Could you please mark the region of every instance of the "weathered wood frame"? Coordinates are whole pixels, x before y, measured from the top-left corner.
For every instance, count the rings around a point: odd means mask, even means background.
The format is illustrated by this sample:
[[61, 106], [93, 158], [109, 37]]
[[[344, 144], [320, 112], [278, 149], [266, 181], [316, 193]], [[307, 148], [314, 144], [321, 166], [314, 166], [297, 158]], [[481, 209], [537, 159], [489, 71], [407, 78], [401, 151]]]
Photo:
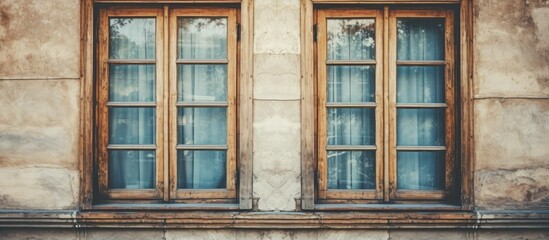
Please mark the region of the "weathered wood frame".
[[[237, 1], [233, 0], [197, 1], [190, 0], [168, 1], [134, 0], [129, 1], [91, 0], [81, 0], [81, 90], [80, 141], [80, 209], [89, 210], [102, 207], [95, 205], [99, 196], [99, 189], [94, 183], [97, 172], [97, 149], [98, 145], [97, 138], [96, 101], [98, 71], [96, 63], [98, 54], [95, 23], [99, 4], [124, 3], [173, 4], [184, 4], [174, 6], [189, 6], [188, 4], [202, 3], [209, 7], [218, 4], [240, 4], [241, 15], [236, 16], [240, 22], [240, 35], [237, 54], [238, 62], [236, 72], [238, 79], [236, 89], [238, 96], [235, 103], [237, 107], [235, 116], [239, 129], [252, 129], [252, 118], [253, 114], [252, 97], [253, 92], [252, 79], [252, 63], [253, 55], [251, 49], [253, 38], [253, 0], [247, 0]], [[236, 166], [238, 173], [234, 180], [238, 185], [237, 209], [252, 209], [252, 133], [248, 131], [238, 131], [236, 135], [235, 148], [237, 161]], [[212, 209], [218, 210], [223, 209], [235, 209], [233, 205], [217, 205], [211, 209], [208, 203], [187, 205], [177, 204], [176, 208], [189, 210]], [[168, 9], [165, 5], [159, 11], [163, 14], [162, 21], [168, 21]], [[163, 64], [164, 82], [168, 82], [167, 65]], [[149, 205], [144, 208], [166, 208], [165, 204]], [[130, 205], [124, 204], [114, 205], [115, 209], [124, 209]], [[159, 44], [168, 45], [168, 40], [165, 36]], [[167, 110], [160, 117], [168, 118]], [[167, 53], [161, 58], [167, 62]], [[167, 200], [167, 194], [158, 197]], [[166, 194], [169, 186], [163, 185]], [[167, 143], [162, 148], [167, 149]], [[167, 169], [167, 163], [162, 167]], [[164, 26], [163, 31], [169, 30]], [[136, 208], [135, 204], [129, 208]], [[137, 208], [144, 207], [138, 204]], [[162, 178], [166, 180], [167, 174]], [[166, 96], [163, 101], [168, 101]]]
[[[449, 191], [453, 188], [460, 199], [448, 202], [454, 204], [464, 210], [472, 210], [473, 196], [473, 172], [474, 166], [473, 155], [473, 132], [472, 69], [472, 33], [473, 5], [471, 0], [456, 0], [422, 1], [400, 0], [387, 1], [375, 0], [356, 1], [334, 0], [302, 0], [301, 28], [302, 36], [302, 59], [301, 63], [302, 71], [301, 97], [302, 149], [302, 198], [301, 207], [305, 210], [365, 210], [386, 209], [387, 206], [377, 206], [357, 205], [352, 201], [342, 202], [347, 204], [327, 205], [319, 204], [316, 178], [319, 171], [317, 164], [318, 145], [316, 143], [318, 114], [314, 106], [318, 104], [318, 86], [316, 82], [317, 75], [315, 68], [316, 51], [312, 51], [316, 46], [314, 26], [316, 17], [314, 9], [320, 6], [334, 6], [339, 7], [351, 4], [417, 4], [453, 5], [459, 9], [459, 23], [454, 34], [459, 44], [454, 44], [458, 55], [456, 67], [459, 71], [457, 81], [460, 95], [456, 103], [456, 121], [461, 123], [453, 129], [462, 133], [456, 140], [456, 170], [459, 177], [455, 179], [456, 183], [448, 187]], [[389, 22], [388, 6], [385, 6], [384, 22]], [[384, 24], [384, 38], [389, 38], [388, 24]], [[384, 136], [384, 141], [388, 141], [389, 133], [385, 127]], [[392, 192], [385, 188], [384, 196], [389, 196]], [[385, 185], [391, 185], [388, 178], [384, 178]], [[442, 205], [433, 205], [432, 210], [437, 210]], [[390, 70], [386, 67], [383, 74], [387, 76]], [[384, 64], [389, 65], [389, 58], [384, 58]], [[385, 148], [384, 155], [389, 156], [388, 148]], [[389, 122], [389, 117], [385, 115], [384, 122]], [[389, 171], [386, 167], [383, 172], [387, 176]], [[384, 102], [389, 102], [389, 96], [385, 96]], [[388, 47], [385, 43], [384, 52], [388, 52]], [[389, 104], [385, 104], [384, 109], [388, 111]], [[390, 200], [386, 197], [385, 201]]]

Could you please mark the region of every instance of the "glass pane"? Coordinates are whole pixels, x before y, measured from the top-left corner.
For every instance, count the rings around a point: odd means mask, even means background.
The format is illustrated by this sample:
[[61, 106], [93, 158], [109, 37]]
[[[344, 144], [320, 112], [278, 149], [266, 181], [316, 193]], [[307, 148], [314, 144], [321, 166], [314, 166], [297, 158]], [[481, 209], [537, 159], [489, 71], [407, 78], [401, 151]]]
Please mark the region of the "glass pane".
[[411, 108], [401, 109], [397, 109], [397, 145], [402, 146], [445, 146], [445, 109], [415, 109]]
[[375, 151], [327, 151], [328, 165], [328, 189], [375, 189]]
[[108, 181], [110, 189], [148, 189], [155, 188], [156, 171], [155, 166], [155, 150], [109, 150], [109, 168], [108, 175], [109, 173]]
[[109, 70], [109, 101], [114, 102], [155, 102], [155, 80], [156, 78], [155, 65], [110, 65]]
[[397, 102], [402, 103], [445, 103], [445, 91], [444, 70], [444, 66], [397, 66]]
[[227, 18], [178, 18], [178, 58], [185, 59], [227, 59]]
[[195, 101], [199, 102], [208, 101], [227, 101], [227, 65], [180, 65], [178, 67], [178, 101]]
[[375, 102], [375, 66], [328, 66], [328, 90], [327, 94], [328, 102]]
[[178, 108], [178, 144], [214, 145], [225, 145], [227, 141], [227, 117], [226, 108], [222, 107], [191, 107], [187, 108]]
[[327, 138], [328, 145], [375, 145], [375, 113], [374, 109], [356, 108], [328, 108], [328, 134]]
[[155, 108], [119, 107], [114, 107], [109, 109], [109, 144], [155, 144]]
[[370, 60], [375, 59], [375, 19], [329, 19], [327, 22], [327, 46], [328, 50], [327, 57], [330, 60]]
[[194, 150], [178, 150], [178, 188], [185, 189], [221, 189], [226, 188], [226, 151]]
[[444, 42], [445, 20], [438, 18], [399, 18], [397, 21], [397, 50], [398, 60], [444, 60], [445, 52]]
[[155, 59], [155, 18], [110, 18], [109, 23], [110, 24], [109, 55], [111, 59]]
[[424, 151], [420, 152], [399, 151], [397, 154], [397, 189], [414, 190], [440, 190], [444, 188], [445, 168], [445, 151], [429, 152]]

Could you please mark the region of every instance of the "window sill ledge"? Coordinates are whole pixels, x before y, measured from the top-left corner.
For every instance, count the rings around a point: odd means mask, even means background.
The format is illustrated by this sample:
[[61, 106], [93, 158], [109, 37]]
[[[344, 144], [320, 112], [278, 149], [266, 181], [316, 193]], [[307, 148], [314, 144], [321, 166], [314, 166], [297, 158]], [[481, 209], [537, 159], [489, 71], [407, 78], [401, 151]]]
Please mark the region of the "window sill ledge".
[[314, 211], [467, 211], [460, 206], [448, 204], [440, 204], [435, 204], [315, 204]]
[[191, 204], [173, 203], [165, 204], [161, 203], [145, 204], [121, 203], [105, 203], [103, 204], [97, 204], [92, 206], [92, 210], [105, 211], [166, 211], [179, 211], [177, 210], [186, 211], [236, 211], [240, 209], [239, 204], [209, 204], [211, 203], [203, 204]]
[[381, 212], [359, 212], [355, 211], [327, 212], [247, 212], [225, 211], [112, 211], [42, 211], [20, 210], [0, 210], [0, 228], [5, 227], [75, 228], [179, 228], [256, 229], [400, 229], [404, 228], [411, 229], [442, 228], [468, 229], [472, 228], [481, 229], [508, 228], [549, 228], [549, 211], [545, 210], [530, 211], [466, 212], [393, 212], [389, 211]]

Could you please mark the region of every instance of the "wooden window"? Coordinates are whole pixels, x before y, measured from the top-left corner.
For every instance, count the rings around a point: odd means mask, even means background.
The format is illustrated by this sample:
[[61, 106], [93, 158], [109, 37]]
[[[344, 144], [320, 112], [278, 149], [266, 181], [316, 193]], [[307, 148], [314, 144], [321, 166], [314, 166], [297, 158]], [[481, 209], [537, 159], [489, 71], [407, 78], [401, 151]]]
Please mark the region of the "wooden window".
[[317, 198], [320, 203], [360, 202], [377, 203], [421, 201], [442, 202], [452, 201], [455, 194], [455, 159], [456, 133], [454, 51], [454, 9], [421, 10], [391, 7], [369, 9], [317, 9], [315, 16], [317, 29], [316, 49], [317, 139]]
[[100, 9], [98, 35], [97, 127], [98, 188], [99, 200], [117, 201], [136, 200], [159, 202], [207, 202], [236, 203], [237, 165], [237, 52], [238, 48], [237, 29], [237, 8], [179, 8], [166, 6], [162, 8], [145, 9], [113, 7]]

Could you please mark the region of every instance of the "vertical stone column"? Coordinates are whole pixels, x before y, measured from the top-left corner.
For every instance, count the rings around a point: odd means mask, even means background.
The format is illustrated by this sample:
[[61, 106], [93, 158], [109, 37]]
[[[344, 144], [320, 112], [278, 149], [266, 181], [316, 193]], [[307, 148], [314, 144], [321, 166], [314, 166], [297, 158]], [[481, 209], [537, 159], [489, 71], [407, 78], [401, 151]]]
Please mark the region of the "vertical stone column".
[[254, 13], [254, 103], [253, 142], [254, 146], [253, 181], [254, 198], [259, 199], [258, 205], [259, 211], [292, 211], [296, 209], [295, 198], [300, 197], [300, 59], [300, 0], [255, 0]]

